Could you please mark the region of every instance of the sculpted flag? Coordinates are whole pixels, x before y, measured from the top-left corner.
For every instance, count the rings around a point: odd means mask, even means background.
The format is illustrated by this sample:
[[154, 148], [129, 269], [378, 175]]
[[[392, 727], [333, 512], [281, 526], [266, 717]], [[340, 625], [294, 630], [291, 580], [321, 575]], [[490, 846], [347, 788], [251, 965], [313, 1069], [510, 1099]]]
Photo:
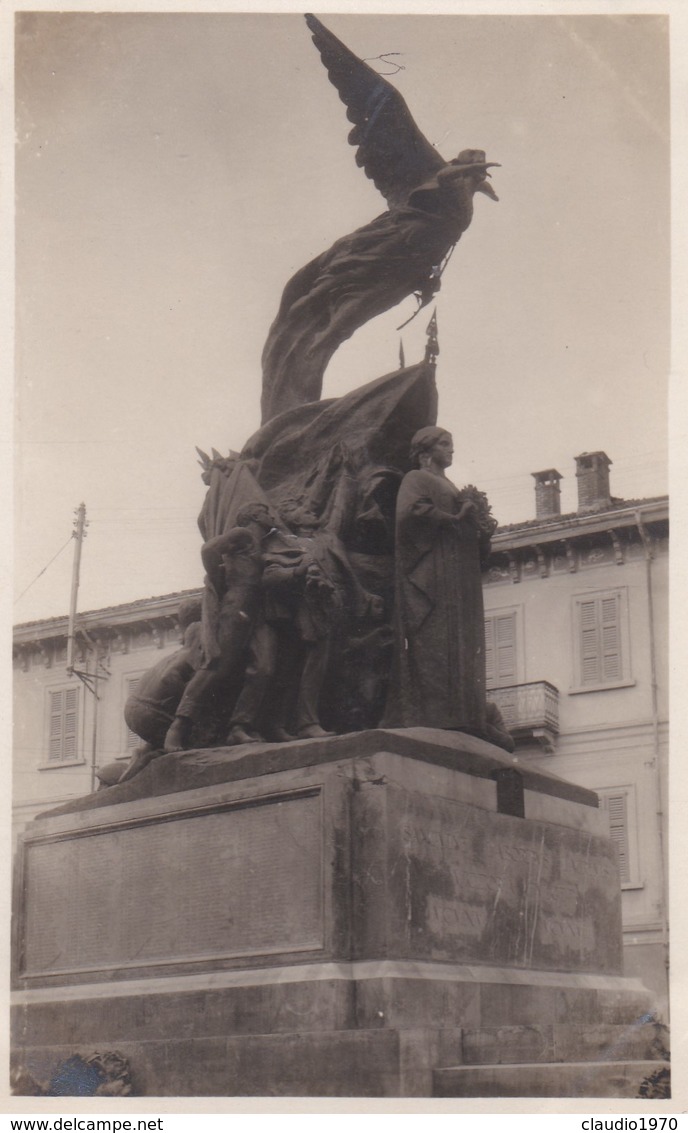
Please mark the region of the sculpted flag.
[[487, 179], [490, 165], [481, 150], [465, 150], [448, 163], [418, 130], [400, 93], [345, 46], [313, 16], [305, 17], [331, 80], [347, 108], [347, 116], [355, 124], [348, 141], [357, 148], [356, 160], [386, 199], [389, 209], [375, 220], [341, 239], [295, 274], [285, 288], [277, 316], [271, 326], [263, 353], [262, 423], [266, 423], [282, 411], [320, 398], [325, 368], [338, 346], [368, 321], [415, 293], [421, 307], [428, 303], [438, 288], [444, 261], [473, 218], [473, 194], [480, 191], [497, 200]]
[[[252, 502], [267, 504], [278, 522], [281, 503], [306, 497], [327, 526], [360, 549], [374, 551], [370, 543], [375, 508], [374, 499], [383, 479], [388, 486], [383, 507], [389, 525], [393, 522], [394, 498], [400, 475], [398, 470], [407, 468], [409, 441], [418, 428], [436, 422], [437, 402], [434, 364], [423, 362], [376, 379], [339, 398], [311, 403], [280, 415], [257, 431], [246, 443], [241, 454], [204, 460], [204, 478], [209, 486], [198, 521], [204, 541], [231, 531], [240, 508]], [[389, 550], [394, 537], [390, 525]]]
[[254, 477], [251, 464], [240, 460], [220, 459], [213, 462], [209, 469], [209, 489], [206, 495], [198, 521], [199, 528], [205, 542], [217, 536], [226, 534], [235, 526], [237, 514], [242, 507], [251, 503], [263, 503], [270, 507], [270, 501]]
[[[246, 442], [240, 459], [251, 461], [256, 481], [278, 510], [281, 500], [305, 495], [329, 528], [338, 532], [348, 543], [352, 540], [363, 549], [367, 541], [363, 531], [352, 531], [353, 514], [359, 514], [362, 503], [383, 470], [393, 475], [397, 487], [400, 470], [408, 468], [408, 452], [411, 437], [417, 429], [436, 420], [437, 402], [434, 365], [422, 362], [376, 379], [337, 399], [308, 404], [283, 414], [263, 427]], [[393, 498], [389, 510], [390, 521], [393, 515]]]

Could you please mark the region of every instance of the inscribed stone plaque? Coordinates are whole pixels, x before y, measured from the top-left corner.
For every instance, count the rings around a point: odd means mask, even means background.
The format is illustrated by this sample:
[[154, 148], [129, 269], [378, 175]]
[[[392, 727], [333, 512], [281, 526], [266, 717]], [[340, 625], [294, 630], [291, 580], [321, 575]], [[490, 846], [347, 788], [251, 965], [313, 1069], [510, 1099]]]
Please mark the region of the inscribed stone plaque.
[[414, 957], [573, 971], [621, 972], [620, 886], [614, 847], [609, 839], [560, 826], [484, 811], [464, 804], [390, 789], [389, 829], [390, 839], [391, 938]]
[[30, 975], [269, 954], [317, 949], [323, 946], [323, 888], [321, 799], [318, 790], [244, 802], [198, 815], [171, 816], [85, 836], [28, 844], [25, 875], [25, 941], [23, 974]]

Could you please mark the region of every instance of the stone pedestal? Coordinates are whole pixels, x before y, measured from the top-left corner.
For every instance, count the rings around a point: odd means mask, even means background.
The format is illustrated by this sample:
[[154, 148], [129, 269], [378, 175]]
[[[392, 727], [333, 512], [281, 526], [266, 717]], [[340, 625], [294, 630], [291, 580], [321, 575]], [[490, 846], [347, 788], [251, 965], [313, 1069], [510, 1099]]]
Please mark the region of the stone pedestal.
[[[23, 837], [16, 870], [14, 1059], [40, 1082], [49, 1080], [57, 1065], [74, 1054], [115, 1049], [129, 1060], [136, 1092], [150, 1096], [317, 1095], [373, 1096], [494, 1095], [494, 1078], [485, 1079], [485, 1067], [512, 1061], [542, 1065], [610, 1060], [627, 1064], [664, 1056], [647, 991], [622, 975], [620, 890], [614, 853], [595, 794], [524, 766], [477, 738], [425, 729], [369, 732], [329, 739], [183, 753], [158, 758], [138, 778], [38, 818]], [[520, 1075], [519, 1090], [527, 1095], [527, 1075]]]

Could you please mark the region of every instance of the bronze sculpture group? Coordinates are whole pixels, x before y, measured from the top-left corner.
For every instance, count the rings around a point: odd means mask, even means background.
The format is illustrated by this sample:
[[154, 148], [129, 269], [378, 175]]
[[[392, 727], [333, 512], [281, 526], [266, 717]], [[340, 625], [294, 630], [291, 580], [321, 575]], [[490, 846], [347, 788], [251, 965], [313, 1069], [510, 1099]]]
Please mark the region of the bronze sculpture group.
[[146, 741], [123, 776], [128, 779], [158, 753], [220, 743], [237, 745], [319, 738], [368, 727], [429, 727], [464, 731], [513, 747], [496, 710], [486, 702], [481, 569], [496, 525], [484, 495], [471, 486], [460, 491], [445, 476], [454, 456], [451, 435], [435, 426], [434, 344], [421, 364], [402, 368], [333, 401], [321, 401], [323, 373], [337, 347], [367, 321], [413, 294], [421, 307], [435, 294], [449, 253], [471, 221], [476, 191], [495, 198], [484, 151], [470, 149], [446, 163], [416, 126], [400, 93], [310, 15], [305, 17], [330, 78], [347, 108], [356, 160], [386, 198], [389, 210], [304, 266], [288, 283], [263, 351], [262, 426], [239, 454], [200, 456], [208, 491], [199, 521], [205, 579], [200, 615], [187, 629], [183, 649], [148, 673], [127, 706], [127, 724]]

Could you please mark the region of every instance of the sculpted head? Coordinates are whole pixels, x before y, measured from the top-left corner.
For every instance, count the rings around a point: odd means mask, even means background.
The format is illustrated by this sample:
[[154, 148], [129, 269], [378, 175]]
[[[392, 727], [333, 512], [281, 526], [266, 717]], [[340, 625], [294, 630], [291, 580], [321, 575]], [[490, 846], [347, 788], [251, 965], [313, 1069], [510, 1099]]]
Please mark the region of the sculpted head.
[[461, 168], [472, 182], [474, 191], [482, 192], [494, 200], [499, 200], [487, 178], [491, 176], [487, 171], [490, 167], [499, 167], [499, 163], [487, 162], [484, 150], [467, 149], [460, 152], [449, 164]]
[[418, 431], [413, 437], [411, 443], [410, 457], [416, 467], [425, 467], [432, 462], [443, 468], [449, 467], [453, 460], [453, 439], [451, 434], [446, 430], [436, 426], [429, 426]]
[[201, 599], [190, 598], [192, 599], [185, 599], [180, 603], [177, 614], [180, 628], [183, 631], [191, 624], [200, 620], [201, 616]]
[[238, 527], [249, 527], [253, 522], [267, 532], [274, 526], [274, 521], [269, 508], [267, 504], [257, 501], [245, 505], [241, 507], [237, 514], [235, 522]]
[[310, 534], [320, 527], [320, 520], [308, 503], [301, 500], [284, 500], [280, 506], [280, 512], [289, 529], [295, 533]]

